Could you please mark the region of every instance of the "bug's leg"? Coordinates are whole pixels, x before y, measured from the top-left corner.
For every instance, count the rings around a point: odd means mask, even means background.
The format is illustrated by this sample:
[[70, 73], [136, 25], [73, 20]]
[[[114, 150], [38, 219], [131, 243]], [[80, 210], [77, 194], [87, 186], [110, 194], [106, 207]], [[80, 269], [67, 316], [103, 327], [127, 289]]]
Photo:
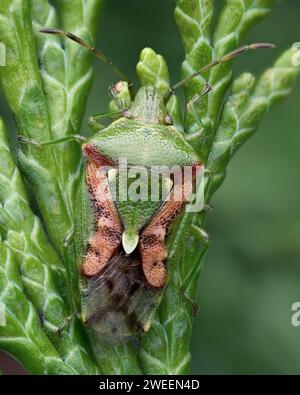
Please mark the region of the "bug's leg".
[[207, 81], [202, 91], [194, 96], [193, 97], [187, 104], [187, 109], [189, 109], [194, 117], [200, 129], [199, 131], [189, 135], [186, 135], [185, 137], [187, 141], [190, 141], [196, 138], [197, 139], [203, 133], [204, 127], [203, 123], [196, 109], [196, 102], [211, 91], [213, 89]]
[[95, 57], [110, 67], [115, 74], [122, 80], [127, 81], [130, 94], [131, 98], [134, 98], [133, 86], [132, 82], [125, 76], [119, 68], [112, 63], [110, 59], [109, 59], [98, 49], [82, 39], [72, 33], [57, 29], [48, 28], [45, 28], [38, 30], [42, 33], [64, 36], [80, 45], [84, 47], [94, 54]]
[[63, 243], [64, 247], [68, 247], [73, 239], [74, 235], [74, 227], [66, 236], [63, 241]]
[[187, 292], [183, 292], [183, 297], [185, 298], [186, 302], [190, 304], [192, 308], [192, 314], [194, 317], [198, 314], [199, 310], [199, 307], [197, 302], [189, 296]]
[[210, 241], [210, 240], [209, 236], [205, 230], [198, 226], [193, 224], [191, 228], [191, 231], [192, 235], [200, 241], [204, 243], [205, 245], [209, 245]]
[[73, 134], [75, 135], [71, 135], [60, 138], [42, 142], [39, 142], [35, 140], [29, 139], [21, 135], [18, 136], [18, 139], [19, 143], [23, 144], [27, 144], [35, 146], [38, 148], [41, 148], [47, 146], [54, 145], [67, 142], [76, 142], [80, 144], [82, 144], [87, 140], [84, 136]]
[[73, 319], [75, 319], [75, 314], [72, 314], [64, 319], [63, 321], [58, 327], [55, 331], [56, 334], [61, 335], [64, 330], [68, 327]]
[[88, 125], [91, 129], [93, 132], [97, 132], [105, 128], [106, 127], [99, 122], [97, 121], [105, 119], [111, 119], [115, 117], [123, 115], [121, 114], [123, 113], [119, 111], [117, 112], [109, 112], [96, 114], [90, 117], [89, 122], [88, 120]]
[[205, 204], [203, 210], [204, 208], [205, 212], [208, 212], [209, 213], [213, 211], [215, 207], [212, 205], [208, 203], [209, 204]]
[[212, 174], [211, 170], [206, 168], [205, 167], [204, 174], [205, 176], [210, 177]]
[[[192, 305], [192, 312], [194, 316], [198, 313], [199, 309], [199, 308], [196, 302], [189, 296], [188, 292], [189, 284], [191, 284], [194, 278], [197, 278], [198, 274], [201, 269], [201, 265], [196, 265], [195, 269], [190, 272], [180, 290], [182, 293], [186, 301]], [[191, 234], [195, 237], [200, 241], [204, 243], [204, 250], [203, 254], [207, 251], [210, 241], [209, 237], [206, 231], [198, 226], [193, 224], [191, 228]]]
[[194, 72], [181, 81], [176, 84], [167, 91], [164, 98], [165, 103], [167, 103], [174, 92], [174, 90], [184, 85], [191, 80], [196, 77], [216, 66], [231, 60], [241, 54], [246, 52], [250, 50], [275, 48], [275, 44], [265, 43], [255, 43], [250, 45], [246, 45], [236, 49], [226, 54], [222, 57], [214, 60], [210, 63], [199, 70]]
[[200, 127], [204, 128], [202, 121], [197, 112], [195, 106], [197, 101], [199, 100], [211, 91], [212, 89], [211, 85], [207, 82], [206, 83], [202, 91], [194, 96], [193, 97], [187, 104], [187, 109], [188, 107], [191, 111], [197, 122]]

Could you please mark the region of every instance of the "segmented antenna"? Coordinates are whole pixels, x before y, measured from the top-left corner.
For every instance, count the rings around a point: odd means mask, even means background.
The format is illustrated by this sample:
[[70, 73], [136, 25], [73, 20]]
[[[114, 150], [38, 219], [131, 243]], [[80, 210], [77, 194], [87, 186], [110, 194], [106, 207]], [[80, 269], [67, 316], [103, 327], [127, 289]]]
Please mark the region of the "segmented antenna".
[[77, 43], [83, 47], [87, 48], [95, 57], [110, 67], [115, 74], [122, 80], [127, 82], [131, 98], [134, 98], [133, 85], [132, 83], [119, 68], [112, 63], [110, 59], [106, 57], [104, 53], [95, 47], [91, 45], [86, 41], [77, 36], [72, 33], [68, 32], [59, 29], [45, 28], [38, 30], [42, 33], [56, 35], [64, 36], [68, 38]]
[[167, 91], [164, 97], [164, 102], [167, 103], [173, 94], [174, 90], [184, 85], [191, 80], [212, 68], [216, 66], [231, 60], [236, 57], [250, 50], [275, 48], [275, 45], [270, 43], [253, 43], [255, 44], [247, 45], [243, 46], [232, 51], [225, 55], [220, 59], [216, 59], [198, 71], [196, 71], [191, 74], [184, 79], [173, 86]]

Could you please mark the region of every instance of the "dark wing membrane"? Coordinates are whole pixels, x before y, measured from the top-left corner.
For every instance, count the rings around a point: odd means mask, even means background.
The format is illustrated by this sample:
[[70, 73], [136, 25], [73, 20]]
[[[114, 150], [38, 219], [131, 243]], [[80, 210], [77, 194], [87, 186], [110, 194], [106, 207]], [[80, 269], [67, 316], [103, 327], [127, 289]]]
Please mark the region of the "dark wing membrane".
[[113, 258], [97, 276], [88, 280], [83, 296], [84, 305], [83, 312], [87, 326], [93, 333], [99, 341], [111, 345], [116, 345], [127, 341], [132, 337], [139, 335], [140, 333], [147, 332], [150, 327], [153, 315], [161, 297], [161, 292], [150, 287], [145, 280], [140, 262], [137, 258], [120, 254]]

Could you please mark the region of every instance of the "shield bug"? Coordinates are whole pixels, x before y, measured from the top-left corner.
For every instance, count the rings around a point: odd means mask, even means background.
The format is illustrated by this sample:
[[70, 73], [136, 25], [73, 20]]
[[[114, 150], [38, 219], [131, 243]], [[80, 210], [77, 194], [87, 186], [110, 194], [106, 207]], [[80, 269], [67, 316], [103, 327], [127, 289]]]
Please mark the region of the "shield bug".
[[[75, 241], [77, 262], [80, 273], [80, 287], [82, 306], [82, 319], [88, 329], [101, 341], [108, 344], [119, 344], [150, 329], [153, 316], [171, 275], [171, 271], [168, 265], [168, 255], [167, 240], [169, 231], [177, 217], [183, 210], [193, 193], [198, 172], [203, 172], [204, 163], [180, 132], [174, 127], [171, 115], [167, 112], [167, 104], [175, 89], [182, 86], [195, 77], [221, 63], [225, 62], [250, 49], [269, 48], [274, 45], [259, 43], [239, 48], [214, 61], [170, 88], [164, 95], [153, 86], [143, 86], [135, 94], [131, 83], [124, 75], [102, 52], [73, 34], [54, 29], [41, 29], [42, 33], [63, 35], [88, 49], [99, 59], [111, 67], [121, 81], [113, 86], [111, 93], [118, 107], [116, 112], [97, 115], [91, 118], [90, 126], [96, 134], [83, 142], [82, 149], [84, 156], [75, 208]], [[140, 197], [141, 188], [148, 193], [152, 182], [148, 180], [154, 167], [176, 169], [168, 174], [160, 175], [156, 182], [159, 198], [153, 199]], [[131, 172], [137, 172], [136, 166], [143, 169], [144, 177], [138, 188], [135, 184], [137, 180], [127, 175]], [[194, 102], [210, 91], [208, 82], [203, 90], [189, 102], [193, 110]], [[120, 98], [124, 89], [128, 89], [130, 101], [126, 107]], [[79, 136], [69, 136], [55, 142], [64, 142], [68, 140], [84, 140]], [[111, 118], [112, 122], [106, 128], [99, 123], [104, 118]], [[190, 169], [190, 177], [183, 173], [185, 168]], [[134, 198], [128, 194], [129, 190], [135, 190]], [[121, 170], [120, 162], [126, 160], [126, 164]]]

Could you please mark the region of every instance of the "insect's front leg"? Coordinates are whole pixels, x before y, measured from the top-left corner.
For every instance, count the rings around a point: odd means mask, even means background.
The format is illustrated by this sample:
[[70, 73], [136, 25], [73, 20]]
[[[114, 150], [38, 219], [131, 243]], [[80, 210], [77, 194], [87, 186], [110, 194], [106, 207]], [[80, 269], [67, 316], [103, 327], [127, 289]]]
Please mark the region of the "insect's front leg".
[[98, 121], [101, 120], [106, 119], [110, 119], [110, 120], [114, 118], [122, 115], [122, 112], [120, 111], [116, 112], [109, 112], [96, 114], [90, 117], [89, 122], [88, 120], [88, 125], [92, 131], [96, 133], [97, 132], [105, 128], [105, 126]]
[[[187, 107], [188, 107], [192, 110], [193, 114], [195, 110], [195, 103], [211, 91], [212, 91], [212, 88], [208, 81], [205, 81], [205, 85], [201, 92], [194, 95], [191, 100], [187, 103]], [[196, 112], [195, 112], [196, 115], [198, 113]]]
[[198, 139], [199, 137], [203, 132], [205, 128], [201, 118], [198, 113], [197, 109], [196, 108], [196, 103], [212, 90], [212, 88], [210, 84], [206, 81], [205, 85], [201, 92], [193, 96], [191, 100], [187, 103], [187, 109], [189, 109], [196, 121], [200, 129], [199, 131], [192, 134], [186, 136], [186, 141], [190, 141], [194, 139]]

